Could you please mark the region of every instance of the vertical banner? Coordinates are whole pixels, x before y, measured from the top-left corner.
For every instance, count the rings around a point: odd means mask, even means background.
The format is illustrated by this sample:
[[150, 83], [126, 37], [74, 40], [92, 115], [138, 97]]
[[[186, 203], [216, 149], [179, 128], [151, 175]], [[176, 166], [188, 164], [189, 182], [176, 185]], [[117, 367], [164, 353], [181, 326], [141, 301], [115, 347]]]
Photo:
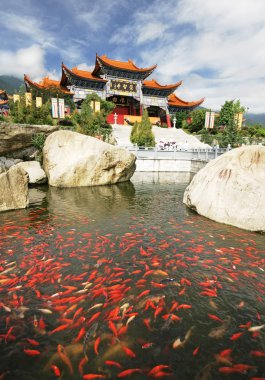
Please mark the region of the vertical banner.
[[57, 98], [53, 98], [51, 99], [52, 105], [52, 118], [58, 118], [58, 103]]
[[32, 94], [30, 92], [26, 92], [25, 94], [26, 106], [30, 106], [32, 101]]
[[37, 108], [41, 108], [42, 106], [42, 98], [40, 97], [36, 97], [36, 106]]
[[94, 106], [94, 112], [100, 112], [100, 102], [99, 101], [95, 101], [94, 104], [95, 108]]
[[207, 129], [209, 126], [210, 112], [207, 111], [205, 114], [205, 128]]
[[205, 127], [206, 129], [211, 128], [211, 129], [215, 127], [214, 126], [215, 113], [210, 111], [207, 111], [205, 115]]
[[235, 122], [237, 129], [241, 129], [242, 128], [243, 118], [243, 113], [241, 112], [237, 113], [235, 115]]
[[18, 101], [19, 103], [20, 99], [20, 95], [16, 94], [15, 95], [14, 93], [13, 98], [14, 103]]
[[58, 103], [59, 107], [59, 118], [60, 118], [64, 119], [65, 117], [65, 110], [64, 99], [58, 99], [59, 105]]
[[213, 129], [214, 128], [214, 124], [215, 114], [214, 112], [210, 112], [210, 115], [209, 128]]

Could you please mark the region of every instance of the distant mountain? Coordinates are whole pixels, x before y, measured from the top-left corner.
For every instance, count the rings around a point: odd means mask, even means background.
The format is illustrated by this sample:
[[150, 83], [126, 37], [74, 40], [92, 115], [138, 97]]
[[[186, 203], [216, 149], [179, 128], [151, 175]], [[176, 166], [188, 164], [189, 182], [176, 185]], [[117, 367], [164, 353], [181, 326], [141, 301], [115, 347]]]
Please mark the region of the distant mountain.
[[12, 94], [19, 90], [20, 86], [25, 84], [24, 83], [23, 80], [20, 79], [12, 76], [4, 75], [0, 75], [0, 89], [4, 89], [6, 90], [8, 94]]
[[252, 114], [248, 113], [247, 115], [245, 114], [244, 116], [246, 119], [247, 124], [252, 124], [250, 125], [257, 124], [263, 124], [261, 125], [265, 126], [265, 113], [259, 114]]

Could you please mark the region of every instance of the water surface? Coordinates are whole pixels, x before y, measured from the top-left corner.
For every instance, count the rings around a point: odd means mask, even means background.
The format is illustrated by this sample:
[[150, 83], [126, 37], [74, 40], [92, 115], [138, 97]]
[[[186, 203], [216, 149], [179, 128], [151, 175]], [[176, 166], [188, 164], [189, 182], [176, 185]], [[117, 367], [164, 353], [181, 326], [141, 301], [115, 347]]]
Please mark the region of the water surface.
[[[0, 379], [59, 379], [63, 380], [89, 378], [88, 374], [96, 374], [108, 379], [124, 378], [135, 379], [248, 379], [265, 377], [265, 329], [259, 329], [265, 322], [265, 263], [264, 236], [213, 222], [192, 212], [182, 204], [183, 192], [188, 183], [126, 183], [112, 186], [69, 189], [44, 188], [31, 190], [33, 202], [29, 209], [0, 213]], [[128, 369], [135, 370], [128, 376], [123, 371]]]

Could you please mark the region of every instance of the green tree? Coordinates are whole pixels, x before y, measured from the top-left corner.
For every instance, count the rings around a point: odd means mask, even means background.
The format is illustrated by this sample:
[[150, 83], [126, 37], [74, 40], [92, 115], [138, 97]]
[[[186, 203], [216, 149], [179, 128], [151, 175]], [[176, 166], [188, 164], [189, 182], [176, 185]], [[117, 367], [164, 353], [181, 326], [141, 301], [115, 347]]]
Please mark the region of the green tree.
[[214, 141], [214, 137], [211, 133], [209, 129], [208, 129], [205, 128], [200, 131], [201, 139], [201, 141], [207, 144], [212, 145], [213, 141]]
[[20, 95], [20, 101], [10, 101], [9, 105], [10, 107], [10, 116], [12, 121], [16, 123], [27, 124], [48, 125], [52, 125], [52, 118], [50, 112], [50, 103], [48, 102], [43, 104], [42, 107], [36, 108], [36, 103], [34, 97], [29, 105], [26, 105], [25, 95]]
[[196, 109], [198, 110], [193, 110], [189, 115], [192, 121], [191, 122], [188, 126], [189, 131], [192, 132], [197, 132], [203, 129], [205, 124], [205, 115], [208, 110], [206, 109]]
[[155, 139], [154, 135], [152, 131], [152, 125], [149, 119], [147, 110], [143, 111], [142, 119], [140, 123], [135, 123], [132, 129], [130, 138], [131, 142], [138, 145], [139, 146], [143, 146], [154, 147], [155, 145]]
[[234, 109], [234, 105], [233, 100], [231, 101], [226, 101], [224, 105], [221, 108], [219, 115], [219, 121], [220, 125], [226, 126], [230, 125], [231, 126], [234, 122], [234, 116], [235, 114]]
[[[81, 112], [75, 112], [73, 116], [73, 120], [77, 127], [77, 131], [84, 134], [95, 137], [102, 134], [105, 141], [110, 134], [112, 130], [111, 125], [107, 123], [106, 117], [115, 107], [114, 103], [103, 100], [95, 93], [87, 96], [83, 102], [81, 106]], [[100, 102], [100, 112], [94, 112], [91, 105], [92, 101], [96, 101]]]
[[[176, 128], [182, 128], [183, 126], [183, 124], [186, 120], [189, 115], [190, 112], [185, 110], [181, 110], [183, 111], [176, 112], [176, 113], [174, 117], [176, 118]], [[173, 127], [173, 118], [171, 121]]]
[[218, 119], [219, 124], [224, 126], [231, 125], [232, 120], [234, 120], [235, 119], [235, 115], [239, 113], [244, 113], [245, 111], [245, 107], [244, 107], [240, 104], [240, 100], [235, 101], [233, 100], [229, 101], [226, 101], [224, 105], [221, 108], [219, 116], [219, 121]]
[[223, 132], [219, 133], [216, 137], [220, 146], [221, 147], [225, 148], [229, 145], [232, 147], [237, 147], [244, 142], [240, 132], [237, 128], [233, 117], [231, 120], [230, 118], [229, 124], [225, 126]]

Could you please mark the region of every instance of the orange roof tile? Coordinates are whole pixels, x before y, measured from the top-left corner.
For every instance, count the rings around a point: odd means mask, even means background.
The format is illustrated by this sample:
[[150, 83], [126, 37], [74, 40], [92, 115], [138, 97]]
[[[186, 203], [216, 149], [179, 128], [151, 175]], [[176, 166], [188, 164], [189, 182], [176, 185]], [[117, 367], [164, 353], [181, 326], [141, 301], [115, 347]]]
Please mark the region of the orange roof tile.
[[140, 72], [148, 72], [153, 70], [158, 66], [156, 65], [152, 66], [148, 68], [138, 68], [132, 60], [125, 61], [127, 62], [109, 59], [106, 55], [102, 55], [100, 58], [97, 54], [96, 58], [98, 59], [106, 65], [120, 69], [131, 71]]
[[8, 100], [0, 100], [0, 105], [4, 105], [8, 103]]
[[60, 85], [60, 81], [54, 80], [53, 80], [48, 77], [43, 78], [39, 83], [33, 81], [26, 75], [24, 75], [24, 81], [28, 83], [31, 86], [36, 87], [42, 90], [49, 89], [56, 87], [57, 88], [64, 93], [68, 94], [72, 94], [68, 89]]
[[85, 78], [87, 79], [94, 80], [98, 81], [107, 82], [107, 80], [105, 80], [92, 74], [92, 72], [81, 70], [76, 67], [75, 67], [71, 69], [67, 68], [62, 62], [62, 68], [63, 68], [70, 73], [81, 78]]
[[172, 90], [177, 88], [178, 87], [182, 84], [182, 81], [180, 81], [174, 84], [166, 85], [161, 85], [154, 79], [150, 80], [145, 80], [143, 83], [143, 84], [145, 87], [161, 89], [172, 89]]
[[169, 106], [187, 107], [194, 107], [198, 106], [203, 103], [204, 99], [204, 98], [201, 99], [197, 101], [191, 102], [185, 101], [181, 99], [174, 94], [172, 94], [168, 96], [168, 102]]

